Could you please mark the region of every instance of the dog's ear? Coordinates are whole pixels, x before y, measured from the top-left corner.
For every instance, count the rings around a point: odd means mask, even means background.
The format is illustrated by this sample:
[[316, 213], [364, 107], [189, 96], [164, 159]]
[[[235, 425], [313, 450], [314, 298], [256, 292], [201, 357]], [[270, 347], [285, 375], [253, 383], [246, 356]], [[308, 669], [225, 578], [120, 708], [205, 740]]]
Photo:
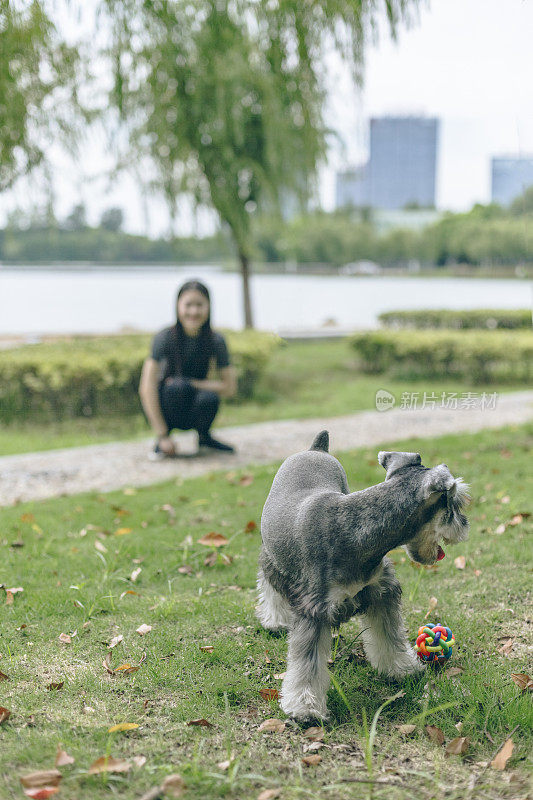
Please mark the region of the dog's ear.
[[328, 452], [329, 444], [329, 434], [327, 430], [323, 430], [316, 436], [310, 448], [310, 450], [320, 451], [324, 452]]
[[419, 453], [388, 451], [380, 451], [378, 454], [378, 462], [386, 471], [386, 480], [390, 478], [395, 472], [406, 466], [421, 465], [421, 457]]
[[426, 498], [435, 493], [441, 494], [445, 492], [449, 494], [450, 498], [454, 496], [457, 491], [457, 485], [456, 481], [446, 465], [442, 464], [429, 470], [425, 476], [424, 487], [424, 494]]

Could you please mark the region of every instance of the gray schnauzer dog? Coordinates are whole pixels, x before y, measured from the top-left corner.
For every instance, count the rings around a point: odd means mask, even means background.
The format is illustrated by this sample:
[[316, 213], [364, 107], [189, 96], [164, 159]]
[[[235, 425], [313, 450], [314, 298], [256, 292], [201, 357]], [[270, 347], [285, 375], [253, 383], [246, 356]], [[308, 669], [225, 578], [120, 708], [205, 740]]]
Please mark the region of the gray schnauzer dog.
[[288, 715], [298, 719], [327, 718], [326, 697], [330, 678], [327, 665], [331, 646], [331, 630], [358, 613], [363, 617], [363, 643], [369, 663], [382, 674], [398, 680], [424, 668], [408, 641], [401, 611], [401, 588], [386, 553], [403, 544], [410, 558], [421, 564], [432, 564], [445, 555], [438, 541], [459, 542], [468, 536], [468, 521], [461, 511], [468, 500], [468, 487], [461, 478], [454, 478], [445, 464], [430, 468], [423, 467], [419, 453], [379, 452], [378, 461], [386, 470], [385, 482], [350, 494], [343, 466], [328, 452], [329, 434], [325, 430], [317, 436], [309, 450], [290, 456], [277, 472], [263, 510], [261, 523], [262, 543], [258, 581], [257, 616], [267, 630], [288, 629], [288, 663], [281, 691], [281, 706]]

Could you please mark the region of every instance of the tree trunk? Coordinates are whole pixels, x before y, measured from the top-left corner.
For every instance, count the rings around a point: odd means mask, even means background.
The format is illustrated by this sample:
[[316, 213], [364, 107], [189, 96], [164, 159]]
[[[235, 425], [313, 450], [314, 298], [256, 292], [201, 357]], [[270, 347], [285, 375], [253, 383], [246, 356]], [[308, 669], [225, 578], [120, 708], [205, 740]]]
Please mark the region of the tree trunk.
[[253, 328], [253, 318], [250, 294], [250, 290], [249, 279], [250, 275], [249, 268], [249, 257], [239, 250], [239, 258], [241, 266], [243, 292], [244, 314], [245, 328]]

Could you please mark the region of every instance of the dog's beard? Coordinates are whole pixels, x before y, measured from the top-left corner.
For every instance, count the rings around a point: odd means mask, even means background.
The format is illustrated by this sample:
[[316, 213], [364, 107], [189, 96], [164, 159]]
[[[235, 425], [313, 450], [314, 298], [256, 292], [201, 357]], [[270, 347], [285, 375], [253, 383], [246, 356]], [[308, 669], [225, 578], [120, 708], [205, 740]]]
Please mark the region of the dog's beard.
[[465, 540], [468, 535], [468, 522], [465, 516], [461, 513], [461, 509], [467, 501], [467, 486], [461, 482], [461, 489], [452, 498], [448, 498], [447, 507], [436, 512], [432, 519], [423, 525], [414, 537], [403, 546], [413, 562], [425, 565], [431, 565], [444, 558], [445, 553], [439, 543], [452, 544]]

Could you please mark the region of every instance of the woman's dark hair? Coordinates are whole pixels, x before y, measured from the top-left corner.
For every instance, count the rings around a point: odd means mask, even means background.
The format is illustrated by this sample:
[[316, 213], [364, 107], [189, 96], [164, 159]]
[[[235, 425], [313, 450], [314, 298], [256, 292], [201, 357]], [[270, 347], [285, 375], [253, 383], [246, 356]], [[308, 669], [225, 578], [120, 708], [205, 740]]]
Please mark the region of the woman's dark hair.
[[208, 316], [206, 321], [202, 325], [199, 332], [198, 350], [200, 362], [199, 367], [207, 373], [208, 366], [210, 357], [213, 353], [213, 332], [211, 326], [211, 302], [208, 288], [202, 282], [195, 280], [191, 280], [184, 283], [178, 291], [176, 299], [176, 324], [174, 329], [176, 341], [176, 349], [177, 363], [174, 365], [169, 365], [173, 370], [173, 374], [182, 374], [182, 369], [181, 358], [184, 348], [185, 337], [186, 335], [181, 322], [179, 319], [177, 309], [178, 303], [182, 295], [188, 291], [197, 291], [207, 299], [209, 306]]

